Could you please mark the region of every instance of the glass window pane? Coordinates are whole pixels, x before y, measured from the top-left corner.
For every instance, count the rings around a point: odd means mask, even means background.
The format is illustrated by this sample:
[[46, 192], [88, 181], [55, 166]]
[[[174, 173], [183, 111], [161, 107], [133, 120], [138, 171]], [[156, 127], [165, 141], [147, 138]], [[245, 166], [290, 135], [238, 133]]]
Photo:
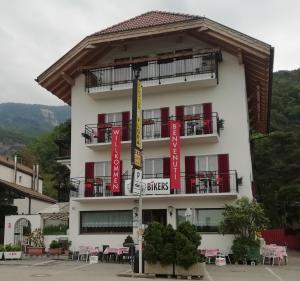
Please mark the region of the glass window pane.
[[197, 227], [198, 231], [207, 232], [217, 232], [221, 221], [223, 220], [223, 214], [224, 210], [222, 209], [196, 209], [194, 215], [195, 213], [193, 220], [194, 223]]
[[88, 212], [81, 212], [81, 220], [80, 225], [81, 233], [105, 232], [128, 232], [132, 231], [132, 227], [133, 215], [131, 210], [126, 211], [120, 210], [122, 211], [110, 211]]
[[214, 156], [209, 156], [208, 159], [208, 171], [217, 171], [218, 169], [218, 159], [216, 155], [212, 155]]

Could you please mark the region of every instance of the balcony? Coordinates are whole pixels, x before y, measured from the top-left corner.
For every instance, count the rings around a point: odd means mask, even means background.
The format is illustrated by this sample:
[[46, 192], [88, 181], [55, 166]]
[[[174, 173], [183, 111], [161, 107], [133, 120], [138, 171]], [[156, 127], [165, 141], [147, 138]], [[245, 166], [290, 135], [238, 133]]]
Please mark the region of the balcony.
[[63, 139], [57, 139], [54, 141], [58, 148], [58, 156], [56, 157], [56, 161], [59, 163], [64, 165], [70, 168], [71, 163], [70, 158], [71, 160], [71, 144], [65, 140]]
[[[189, 175], [182, 173], [181, 176], [181, 188], [173, 191], [169, 189], [162, 194], [145, 194], [143, 198], [172, 198], [193, 197], [198, 196], [202, 197], [209, 196], [237, 196], [238, 192], [238, 178], [236, 170], [231, 170], [226, 173], [219, 173], [216, 171], [206, 171], [197, 173], [197, 175]], [[135, 198], [139, 195], [130, 193], [130, 182], [131, 176], [124, 174], [121, 180], [121, 189], [120, 193], [114, 194], [110, 191], [110, 187], [111, 177], [81, 178], [72, 178], [71, 180], [74, 187], [70, 197], [79, 198], [74, 200], [89, 199], [96, 199], [94, 198], [103, 199], [114, 199], [121, 198], [126, 199]], [[161, 174], [157, 174], [153, 175], [143, 175], [143, 179], [155, 180], [160, 179], [166, 181], [170, 180]]]
[[[204, 116], [204, 114], [184, 115], [181, 119], [181, 144], [204, 143], [215, 143], [219, 141], [220, 132], [223, 128], [223, 120], [219, 118], [217, 113], [212, 113], [211, 116]], [[129, 147], [131, 143], [131, 120], [127, 123], [121, 122], [117, 122], [98, 124], [91, 124], [85, 125], [85, 130], [82, 134], [85, 140], [85, 144], [90, 148], [94, 150], [99, 150], [106, 149], [111, 143], [112, 128], [117, 126], [122, 127], [122, 147]], [[169, 144], [169, 128], [168, 121], [176, 120], [175, 116], [170, 116], [167, 121], [164, 122], [160, 119], [155, 118], [153, 119], [143, 119], [143, 147], [165, 144]]]
[[218, 81], [218, 63], [221, 59], [221, 52], [213, 51], [215, 52], [201, 53], [189, 52], [184, 55], [163, 56], [162, 58], [157, 58], [152, 60], [129, 63], [120, 65], [112, 65], [95, 69], [86, 70], [86, 89], [88, 94], [94, 98], [101, 98], [110, 97], [112, 92], [114, 92], [114, 98], [120, 95], [131, 93], [133, 76], [133, 69], [138, 67], [141, 69], [139, 78], [142, 82], [144, 93], [153, 92], [157, 86], [163, 87], [170, 90], [180, 90], [186, 88], [186, 82], [189, 82], [189, 87], [197, 86], [204, 87], [217, 85]]

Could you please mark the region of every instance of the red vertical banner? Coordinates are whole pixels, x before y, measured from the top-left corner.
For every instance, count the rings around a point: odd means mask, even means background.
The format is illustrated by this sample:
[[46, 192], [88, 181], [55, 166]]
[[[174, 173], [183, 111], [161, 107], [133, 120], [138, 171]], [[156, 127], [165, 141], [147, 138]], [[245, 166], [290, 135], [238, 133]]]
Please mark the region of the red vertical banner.
[[112, 127], [112, 138], [111, 159], [111, 190], [113, 193], [120, 192], [121, 190], [120, 182], [121, 174], [121, 168], [120, 153], [121, 133], [122, 128], [120, 127]]
[[171, 121], [169, 122], [170, 132], [170, 188], [173, 189], [180, 189], [180, 137], [180, 132], [181, 122], [179, 121]]

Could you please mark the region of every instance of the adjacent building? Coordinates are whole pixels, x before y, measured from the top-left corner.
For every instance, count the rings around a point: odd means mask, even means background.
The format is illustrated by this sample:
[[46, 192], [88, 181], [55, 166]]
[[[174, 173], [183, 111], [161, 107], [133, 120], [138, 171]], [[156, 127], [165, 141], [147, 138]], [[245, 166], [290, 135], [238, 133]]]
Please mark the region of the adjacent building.
[[[230, 203], [243, 196], [252, 198], [253, 179], [249, 135], [249, 131], [268, 132], [273, 60], [273, 49], [270, 45], [204, 17], [156, 11], [151, 11], [87, 36], [37, 78], [37, 82], [59, 98], [72, 106], [71, 165], [71, 179], [76, 191], [72, 192], [70, 202], [70, 239], [74, 247], [81, 245], [103, 245], [120, 246], [128, 234], [137, 236], [138, 195], [130, 193], [131, 151], [132, 82], [135, 70], [140, 69], [139, 77], [143, 86], [143, 119], [142, 123], [143, 149], [143, 177], [146, 189], [143, 199], [143, 221], [145, 225], [153, 221], [176, 226], [182, 221], [189, 220], [195, 224], [202, 236], [202, 248], [229, 249], [232, 239], [232, 235], [218, 235], [218, 227], [225, 204]], [[180, 151], [178, 167], [180, 171], [179, 189], [171, 187], [169, 179], [174, 176], [170, 166], [170, 121], [176, 121], [180, 126]], [[115, 128], [121, 128], [120, 163], [121, 174], [119, 192], [112, 192], [111, 164], [112, 136]]]

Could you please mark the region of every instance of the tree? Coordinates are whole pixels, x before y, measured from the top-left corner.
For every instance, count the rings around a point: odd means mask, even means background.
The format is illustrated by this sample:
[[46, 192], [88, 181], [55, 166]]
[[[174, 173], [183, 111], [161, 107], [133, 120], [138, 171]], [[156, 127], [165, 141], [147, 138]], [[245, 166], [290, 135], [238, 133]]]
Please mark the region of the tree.
[[220, 226], [220, 230], [223, 234], [227, 233], [231, 233], [238, 237], [244, 239], [255, 240], [256, 232], [263, 230], [268, 225], [268, 220], [261, 205], [254, 201], [250, 201], [248, 198], [244, 197], [239, 199], [232, 205], [226, 204], [224, 212], [224, 219]]
[[56, 159], [58, 156], [58, 148], [56, 144], [55, 145], [55, 140], [60, 139], [70, 144], [71, 140], [71, 121], [67, 121], [54, 128], [52, 132], [45, 134], [38, 138], [32, 143], [25, 147], [20, 153], [26, 164], [30, 166], [34, 163], [40, 163], [40, 171], [44, 181], [43, 186], [43, 193], [54, 198], [57, 198], [57, 194], [59, 190], [66, 189], [70, 190], [69, 177], [70, 173], [69, 169], [65, 166], [57, 163]]

